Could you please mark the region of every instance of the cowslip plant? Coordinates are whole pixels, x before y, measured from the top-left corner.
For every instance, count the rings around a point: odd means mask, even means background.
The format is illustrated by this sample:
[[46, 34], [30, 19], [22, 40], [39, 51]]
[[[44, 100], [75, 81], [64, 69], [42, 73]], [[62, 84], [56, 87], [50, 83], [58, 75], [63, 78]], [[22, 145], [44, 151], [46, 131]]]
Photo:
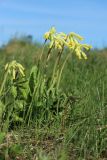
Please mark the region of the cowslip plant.
[[[46, 42], [49, 42], [49, 47], [47, 52], [46, 59], [42, 59], [43, 54], [44, 46], [39, 60], [41, 61], [37, 67], [36, 65], [36, 70], [33, 70], [33, 71], [30, 76], [30, 80], [29, 82], [33, 81], [34, 87], [33, 86], [33, 91], [31, 96], [31, 100], [29, 105], [28, 110], [26, 117], [26, 121], [28, 118], [28, 123], [29, 123], [33, 113], [35, 113], [36, 117], [38, 117], [38, 114], [44, 116], [49, 115], [50, 111], [52, 111], [54, 107], [54, 112], [61, 111], [60, 107], [59, 109], [58, 107], [60, 103], [59, 100], [62, 94], [60, 90], [59, 89], [59, 85], [61, 80], [61, 76], [63, 72], [63, 70], [67, 62], [67, 61], [71, 55], [72, 54], [76, 54], [79, 59], [83, 59], [81, 58], [87, 59], [87, 57], [84, 51], [87, 50], [88, 50], [92, 47], [86, 44], [82, 44], [80, 43], [83, 39], [84, 38], [77, 34], [72, 32], [68, 34], [66, 34], [62, 32], [61, 33], [57, 33], [55, 28], [53, 26], [49, 31], [44, 34], [45, 43], [43, 44], [46, 44]], [[47, 71], [49, 68], [48, 64], [49, 64], [51, 56], [52, 56], [52, 52], [54, 49], [58, 51], [58, 55], [57, 53], [56, 58], [54, 65], [52, 69], [53, 70], [51, 75], [52, 76], [48, 77]], [[61, 58], [63, 54], [64, 49], [68, 48], [70, 53], [66, 54], [64, 61], [61, 61]], [[35, 109], [34, 110], [32, 106], [34, 106]], [[56, 104], [56, 110], [55, 107], [55, 102]], [[42, 67], [42, 71], [41, 69]]]
[[[7, 110], [10, 108], [10, 110], [8, 114], [4, 114], [7, 120], [5, 120], [6, 124], [5, 126], [10, 123], [9, 122], [11, 118], [11, 121], [23, 122], [28, 124], [29, 125], [32, 120], [42, 119], [43, 120], [49, 119], [49, 116], [52, 120], [54, 116], [63, 113], [65, 113], [67, 109], [68, 110], [67, 106], [65, 112], [64, 111], [64, 107], [61, 107], [65, 104], [67, 97], [65, 95], [63, 99], [63, 93], [60, 89], [59, 86], [61, 81], [61, 77], [65, 66], [68, 60], [72, 54], [74, 54], [80, 59], [87, 59], [87, 54], [86, 56], [85, 51], [90, 49], [92, 47], [88, 45], [79, 43], [84, 39], [81, 36], [75, 33], [71, 32], [67, 34], [60, 32], [59, 34], [53, 26], [49, 31], [44, 34], [45, 43], [44, 41], [43, 49], [40, 55], [38, 62], [38, 64], [33, 67], [28, 78], [26, 80], [25, 74], [25, 70], [23, 66], [19, 63], [15, 61], [15, 60], [5, 65], [5, 70], [4, 79], [0, 89], [0, 96], [2, 97], [1, 100], [0, 104]], [[57, 50], [57, 52], [52, 70], [50, 77], [48, 77], [48, 74], [49, 64], [51, 60], [53, 50]], [[47, 53], [46, 58], [43, 59], [44, 49], [47, 41], [49, 45], [49, 47]], [[64, 49], [69, 49], [69, 51], [65, 56], [63, 60], [62, 58], [64, 50]]]
[[[64, 68], [67, 61], [71, 55], [71, 54], [75, 54], [79, 59], [87, 59], [87, 55], [85, 54], [85, 50], [87, 50], [91, 49], [91, 46], [86, 44], [82, 44], [80, 43], [84, 38], [77, 34], [73, 32], [71, 32], [67, 34], [63, 33], [64, 32], [57, 33], [55, 28], [53, 26], [49, 31], [44, 34], [44, 39], [49, 42], [49, 50], [47, 58], [47, 63], [48, 63], [50, 55], [52, 50], [53, 49], [57, 49], [58, 51], [58, 53], [54, 67], [52, 76], [51, 83], [52, 86], [56, 83], [58, 89], [59, 87], [59, 85], [61, 78], [62, 73]], [[59, 67], [59, 63], [60, 65], [61, 58], [63, 51], [66, 47], [67, 48], [70, 50], [62, 64], [60, 68]], [[48, 64], [47, 65], [46, 63], [46, 69], [48, 65]], [[56, 77], [57, 75], [57, 79]], [[56, 82], [55, 81], [56, 78]]]
[[0, 120], [2, 125], [1, 126], [2, 129], [5, 130], [9, 127], [10, 123], [10, 120], [13, 124], [13, 121], [23, 121], [22, 117], [20, 117], [20, 113], [22, 112], [23, 108], [23, 99], [22, 101], [21, 96], [27, 96], [24, 94], [26, 94], [24, 90], [23, 89], [25, 82], [26, 82], [24, 78], [25, 76], [25, 70], [23, 66], [19, 63], [14, 60], [13, 61], [6, 64], [4, 68], [4, 76], [3, 81], [1, 85], [0, 92], [0, 108], [1, 106], [0, 115]]
[[15, 80], [17, 77], [19, 75], [23, 77], [25, 76], [24, 71], [24, 67], [19, 63], [18, 63], [14, 60], [11, 62], [6, 64], [5, 67], [5, 72], [4, 79], [1, 86], [0, 91], [0, 96], [1, 94], [3, 89], [6, 81], [10, 74], [11, 80]]

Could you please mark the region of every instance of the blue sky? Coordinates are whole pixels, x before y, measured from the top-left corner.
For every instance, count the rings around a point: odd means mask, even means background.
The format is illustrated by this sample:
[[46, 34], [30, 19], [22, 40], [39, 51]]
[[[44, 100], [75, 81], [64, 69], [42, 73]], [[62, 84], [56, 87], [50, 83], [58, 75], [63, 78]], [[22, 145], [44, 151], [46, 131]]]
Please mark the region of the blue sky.
[[89, 43], [95, 47], [107, 47], [107, 0], [52, 0], [54, 1], [48, 0], [0, 0], [0, 45], [7, 42], [10, 38], [14, 36], [25, 35], [31, 34], [34, 38], [35, 39], [39, 41], [43, 41], [43, 33], [47, 31], [51, 26], [55, 26], [58, 32], [62, 32], [62, 31], [67, 33], [72, 31], [78, 33], [84, 37], [85, 37], [85, 43]]

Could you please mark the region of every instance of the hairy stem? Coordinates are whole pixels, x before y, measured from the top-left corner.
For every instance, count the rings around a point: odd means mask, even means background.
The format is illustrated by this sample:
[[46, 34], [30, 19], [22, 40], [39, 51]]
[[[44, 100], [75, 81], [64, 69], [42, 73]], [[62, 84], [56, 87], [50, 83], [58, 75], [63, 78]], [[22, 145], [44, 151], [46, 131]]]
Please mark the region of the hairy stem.
[[58, 54], [57, 58], [55, 62], [52, 74], [51, 83], [53, 85], [55, 84], [52, 82], [56, 82], [54, 80], [54, 77], [58, 66], [58, 70], [59, 68], [60, 62], [62, 54], [64, 49], [64, 45], [63, 44], [62, 49]]
[[71, 55], [71, 53], [69, 53], [66, 57], [63, 63], [60, 71], [59, 74], [57, 82], [57, 88], [58, 90], [59, 86], [61, 79], [62, 73], [67, 61]]
[[7, 81], [8, 72], [9, 71], [7, 71], [4, 76], [4, 78], [2, 84], [0, 88], [0, 97], [1, 95], [5, 85], [6, 79]]

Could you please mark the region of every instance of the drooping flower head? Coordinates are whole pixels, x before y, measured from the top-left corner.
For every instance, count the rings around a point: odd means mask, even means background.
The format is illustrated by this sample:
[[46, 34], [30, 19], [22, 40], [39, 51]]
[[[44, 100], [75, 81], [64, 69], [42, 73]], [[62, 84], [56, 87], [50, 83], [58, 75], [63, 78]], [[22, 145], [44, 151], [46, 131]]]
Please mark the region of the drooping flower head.
[[68, 34], [68, 38], [66, 42], [65, 43], [66, 46], [71, 50], [73, 50], [76, 55], [79, 59], [83, 59], [81, 58], [87, 59], [87, 55], [85, 54], [84, 50], [88, 50], [92, 48], [91, 46], [86, 44], [82, 44], [80, 43], [84, 38], [81, 36], [73, 32], [71, 32]]
[[53, 26], [49, 31], [44, 34], [44, 39], [46, 40], [50, 40], [51, 41], [53, 37], [53, 36], [56, 32], [55, 26], [54, 28]]
[[84, 51], [85, 50], [89, 50], [91, 47], [92, 49], [92, 47], [86, 44], [82, 44], [80, 43], [84, 38], [78, 34], [77, 34], [73, 32], [71, 32], [68, 34], [62, 33], [64, 32], [57, 33], [55, 28], [53, 26], [49, 31], [44, 34], [44, 36], [45, 40], [49, 40], [50, 41], [49, 45], [49, 49], [50, 48], [54, 47], [55, 49], [62, 50], [62, 48], [66, 47], [73, 51], [77, 56], [80, 59], [85, 58], [83, 59], [87, 59], [87, 57]]
[[64, 42], [66, 38], [66, 34], [62, 32], [61, 33], [57, 33], [55, 28], [53, 26], [49, 31], [44, 34], [44, 38], [45, 40], [49, 40], [50, 41], [49, 48], [55, 47], [53, 48], [60, 50], [61, 50], [63, 45], [64, 45]]
[[9, 72], [7, 73], [11, 75], [12, 75], [12, 77], [13, 81], [16, 77], [16, 73], [17, 71], [20, 75], [20, 76], [24, 77], [25, 75], [24, 70], [25, 70], [23, 66], [19, 63], [18, 63], [14, 60], [11, 62], [6, 64], [5, 67], [5, 71]]

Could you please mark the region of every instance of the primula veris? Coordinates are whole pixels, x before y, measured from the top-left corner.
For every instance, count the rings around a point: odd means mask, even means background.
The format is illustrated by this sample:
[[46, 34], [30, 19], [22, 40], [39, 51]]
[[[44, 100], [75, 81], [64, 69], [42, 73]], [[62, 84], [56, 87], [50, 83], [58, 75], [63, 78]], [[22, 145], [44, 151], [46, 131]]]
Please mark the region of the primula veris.
[[18, 72], [23, 78], [25, 75], [24, 70], [25, 70], [23, 66], [19, 63], [18, 63], [14, 60], [11, 62], [6, 64], [5, 67], [5, 71], [7, 71], [9, 75], [10, 73], [12, 76], [13, 81], [16, 77], [16, 72]]
[[68, 34], [62, 33], [64, 32], [57, 33], [55, 28], [53, 26], [49, 31], [44, 34], [44, 38], [45, 40], [49, 40], [50, 41], [49, 48], [50, 48], [54, 47], [55, 49], [62, 50], [62, 48], [66, 47], [73, 51], [73, 53], [75, 53], [79, 59], [83, 59], [81, 58], [87, 59], [87, 57], [84, 51], [84, 50], [88, 50], [92, 48], [90, 45], [85, 44], [81, 44], [80, 41], [82, 41], [84, 38], [78, 34], [77, 34], [73, 32], [71, 32]]
[[69, 35], [69, 37], [73, 38], [77, 38], [75, 39], [82, 41], [84, 38], [78, 34], [74, 33], [75, 32], [70, 32]]
[[44, 38], [47, 40], [52, 40], [52, 36], [56, 33], [56, 30], [53, 26], [49, 31], [44, 34]]

